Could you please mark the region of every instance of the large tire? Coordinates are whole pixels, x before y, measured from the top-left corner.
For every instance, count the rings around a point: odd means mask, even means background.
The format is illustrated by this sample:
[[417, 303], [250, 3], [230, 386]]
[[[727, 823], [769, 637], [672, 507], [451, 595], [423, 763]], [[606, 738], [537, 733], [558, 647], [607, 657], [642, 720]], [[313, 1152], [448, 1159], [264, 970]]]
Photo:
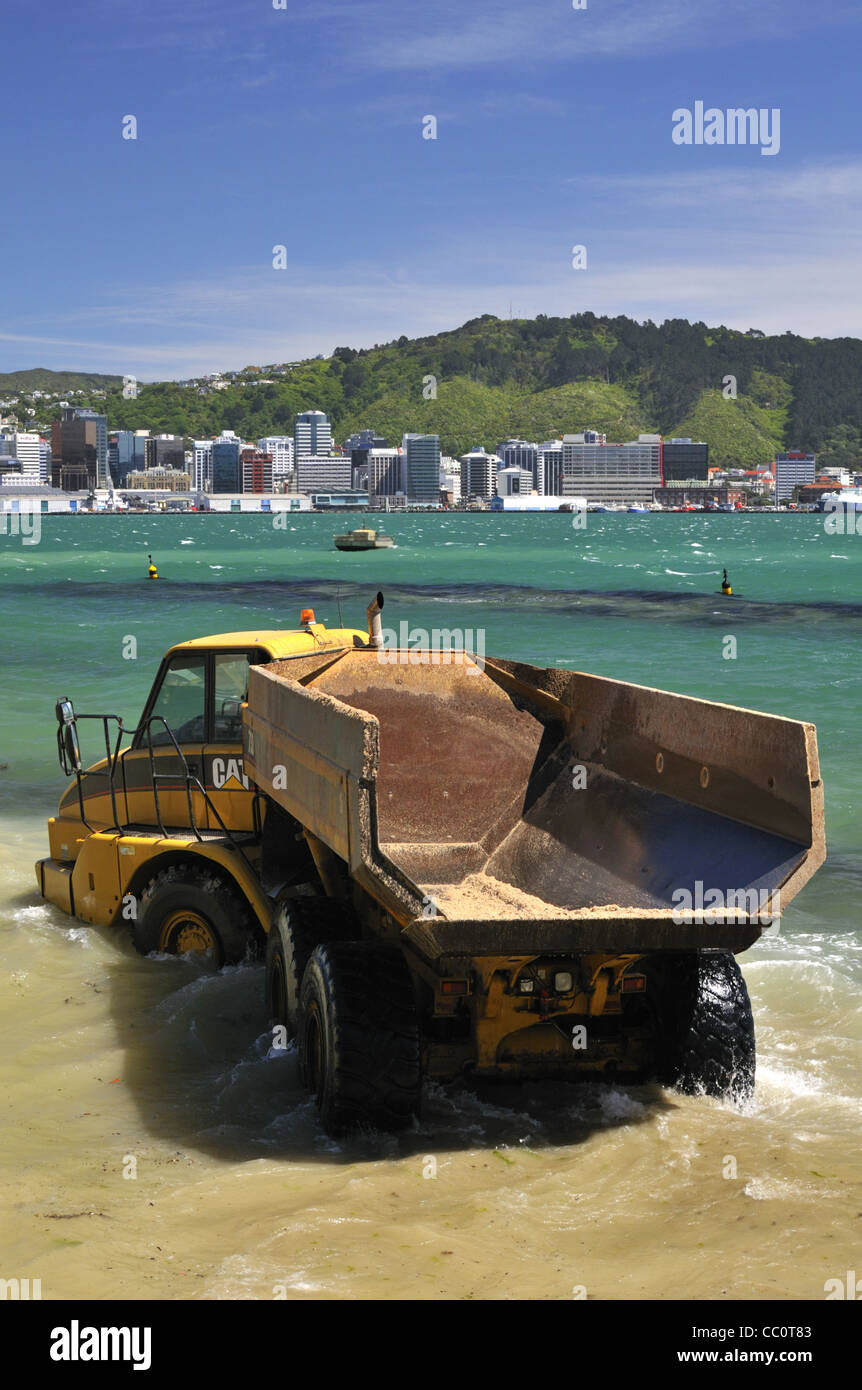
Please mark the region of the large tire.
[[677, 955], [664, 959], [654, 957], [647, 967], [648, 990], [658, 1014], [657, 1079], [687, 1094], [705, 1094], [744, 1103], [754, 1092], [756, 1057], [754, 1025], [747, 989], [736, 959], [731, 953], [705, 952]]
[[411, 978], [400, 950], [372, 943], [335, 943], [315, 949], [305, 971], [301, 987], [299, 1043], [300, 1065], [304, 1082], [314, 1095], [325, 1130], [334, 1137], [365, 1124], [387, 1130], [407, 1129], [420, 1111], [421, 1065], [418, 1019]]
[[361, 933], [361, 927], [351, 904], [344, 899], [332, 899], [320, 896], [290, 896], [284, 898], [276, 909], [267, 941], [266, 958], [266, 1004], [270, 1021], [285, 1028], [288, 1039], [296, 1036], [298, 1023], [300, 991], [304, 971], [313, 952], [318, 945], [341, 941], [357, 940]]
[[164, 869], [149, 881], [141, 896], [132, 930], [133, 941], [138, 951], [145, 955], [154, 952], [177, 954], [193, 951], [209, 954], [217, 968], [240, 962], [253, 952], [257, 942], [255, 923], [248, 905], [237, 889], [213, 871], [189, 864], [181, 864]]

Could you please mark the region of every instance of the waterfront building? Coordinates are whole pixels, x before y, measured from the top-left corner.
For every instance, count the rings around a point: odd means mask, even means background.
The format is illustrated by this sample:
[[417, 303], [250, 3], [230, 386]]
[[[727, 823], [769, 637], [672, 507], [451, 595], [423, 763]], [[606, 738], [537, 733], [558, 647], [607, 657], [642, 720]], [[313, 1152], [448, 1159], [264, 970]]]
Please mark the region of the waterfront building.
[[440, 441], [438, 435], [408, 433], [403, 436], [402, 445], [405, 457], [406, 475], [406, 492], [410, 502], [439, 505], [440, 495]]
[[283, 436], [270, 436], [258, 439], [257, 444], [258, 450], [272, 455], [272, 471], [274, 485], [288, 482], [294, 467], [294, 441], [293, 436], [281, 435]]
[[490, 454], [481, 446], [476, 446], [469, 452], [460, 458], [461, 494], [463, 500], [479, 499], [488, 500], [495, 496], [497, 491], [496, 484], [497, 471], [501, 464], [501, 458], [496, 454]]
[[118, 430], [108, 435], [108, 457], [109, 471], [117, 486], [125, 486], [127, 478], [132, 471], [142, 471], [147, 467], [146, 442], [149, 436], [149, 431]]
[[339, 493], [350, 492], [352, 488], [352, 471], [350, 458], [346, 455], [297, 453], [295, 472], [297, 489], [300, 493], [309, 494], [317, 492], [324, 493]]
[[394, 497], [400, 493], [406, 494], [406, 458], [401, 448], [392, 448], [376, 447], [368, 450], [366, 490], [370, 498]]
[[709, 476], [708, 469], [708, 459], [709, 445], [704, 442], [695, 442], [688, 438], [672, 438], [663, 442], [662, 451], [662, 475], [666, 486], [678, 481], [682, 482], [707, 481]]
[[47, 481], [47, 475], [43, 468], [43, 441], [37, 432], [27, 432], [16, 429], [0, 438], [0, 453], [14, 462], [18, 467], [10, 471], [20, 474], [20, 482], [26, 485], [39, 485]]
[[333, 444], [330, 420], [324, 412], [315, 410], [296, 414], [294, 426], [294, 467], [299, 468], [300, 460], [313, 456], [324, 456], [332, 453]]
[[126, 486], [130, 490], [154, 490], [174, 492], [189, 492], [191, 488], [191, 479], [189, 473], [180, 469], [162, 466], [157, 466], [152, 468], [130, 473]]
[[496, 494], [500, 497], [523, 496], [528, 496], [534, 491], [532, 470], [513, 467], [499, 467], [496, 472], [495, 485]]
[[236, 437], [230, 438], [223, 434], [220, 438], [213, 440], [211, 452], [211, 489], [213, 493], [236, 493], [241, 491], [241, 469], [240, 464], [241, 442]]
[[636, 441], [623, 444], [587, 443], [584, 435], [565, 435], [562, 444], [561, 492], [564, 497], [574, 495], [585, 496], [588, 502], [604, 504], [644, 504], [652, 501], [654, 490], [661, 486], [661, 439], [659, 435], [641, 434]]
[[537, 491], [540, 495], [557, 496], [561, 495], [562, 457], [562, 439], [543, 442], [539, 447], [537, 467]]
[[795, 486], [814, 483], [816, 468], [816, 454], [794, 450], [778, 454], [775, 461], [775, 497], [777, 502], [791, 498]]
[[518, 439], [509, 439], [500, 443], [496, 452], [502, 462], [502, 466], [508, 469], [514, 467], [523, 470], [528, 470], [532, 474], [534, 487], [539, 491], [539, 447], [537, 443], [532, 443]]
[[242, 488], [243, 493], [271, 493], [273, 489], [273, 456], [264, 450], [249, 448], [242, 449], [241, 456]]
[[185, 457], [184, 440], [182, 436], [162, 434], [157, 436], [150, 437], [145, 440], [146, 470], [152, 470], [161, 468], [176, 469], [182, 469], [185, 464]]

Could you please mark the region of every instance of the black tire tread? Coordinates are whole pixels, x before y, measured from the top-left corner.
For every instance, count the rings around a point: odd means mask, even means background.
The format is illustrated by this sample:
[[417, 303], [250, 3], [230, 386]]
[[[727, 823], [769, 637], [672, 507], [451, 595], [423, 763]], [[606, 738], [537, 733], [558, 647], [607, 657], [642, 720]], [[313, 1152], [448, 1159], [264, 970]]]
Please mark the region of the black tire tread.
[[753, 1017], [749, 997], [738, 963], [732, 953], [706, 952], [681, 955], [661, 965], [661, 1010], [660, 1079], [685, 1094], [702, 1094], [728, 1098], [740, 1104], [750, 1099], [754, 1089], [756, 1055]]
[[[266, 1005], [271, 1019], [285, 1027], [289, 1038], [296, 1035], [302, 976], [316, 946], [335, 941], [357, 940], [361, 929], [353, 907], [347, 900], [305, 895], [286, 897], [278, 904], [267, 940], [266, 963]], [[288, 998], [286, 1018], [276, 1018], [272, 987], [272, 974], [275, 952], [281, 950]]]
[[[322, 1003], [327, 1026], [326, 1050], [333, 1060], [324, 1084], [320, 1115], [328, 1132], [338, 1134], [363, 1124], [389, 1130], [407, 1128], [418, 1113], [421, 1088], [421, 1066], [419, 1028], [411, 978], [400, 949], [372, 943], [336, 943], [316, 949], [307, 968], [302, 987], [303, 1014], [313, 993]], [[300, 1036], [300, 1063], [308, 1083], [303, 1032]]]
[[[198, 893], [213, 901], [215, 920], [211, 923], [217, 932], [222, 948], [220, 965], [240, 963], [252, 953], [257, 939], [257, 924], [246, 901], [238, 890], [216, 871], [191, 863], [173, 864], [159, 871], [147, 883], [140, 896], [137, 916], [132, 925], [132, 938], [137, 950], [146, 955], [158, 950], [160, 933], [159, 900], [172, 890], [187, 890], [193, 894]], [[207, 905], [196, 904], [199, 909]]]

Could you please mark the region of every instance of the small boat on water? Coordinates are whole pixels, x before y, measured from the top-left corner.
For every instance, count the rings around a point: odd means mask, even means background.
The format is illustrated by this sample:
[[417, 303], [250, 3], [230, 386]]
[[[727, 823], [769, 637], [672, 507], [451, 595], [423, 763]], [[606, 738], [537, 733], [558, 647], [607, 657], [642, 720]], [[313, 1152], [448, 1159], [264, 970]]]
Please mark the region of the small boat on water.
[[364, 527], [354, 529], [343, 534], [334, 536], [334, 543], [336, 548], [343, 551], [357, 551], [394, 547], [394, 538], [370, 527]]

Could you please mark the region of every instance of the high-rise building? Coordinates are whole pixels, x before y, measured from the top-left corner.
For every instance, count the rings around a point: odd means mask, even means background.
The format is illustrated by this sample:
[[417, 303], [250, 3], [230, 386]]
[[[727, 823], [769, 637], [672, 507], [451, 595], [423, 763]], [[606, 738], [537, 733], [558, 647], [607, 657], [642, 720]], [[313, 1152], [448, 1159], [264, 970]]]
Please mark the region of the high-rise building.
[[146, 467], [146, 442], [149, 436], [149, 431], [141, 431], [119, 430], [111, 433], [108, 438], [108, 455], [109, 469], [113, 478], [118, 486], [125, 486], [129, 475], [133, 471], [143, 471]]
[[297, 490], [303, 494], [322, 493], [346, 493], [352, 491], [351, 464], [349, 456], [328, 454], [318, 455], [303, 455], [297, 456], [295, 469]]
[[15, 430], [4, 436], [0, 452], [17, 461], [20, 466], [21, 482], [27, 485], [38, 485], [47, 479], [42, 470], [42, 441], [38, 433]]
[[51, 427], [52, 441], [51, 481], [53, 486], [69, 491], [92, 489], [104, 482], [107, 474], [107, 437], [105, 433], [104, 467], [99, 467], [99, 421], [93, 412], [79, 412], [72, 408], [64, 408], [61, 419], [53, 422]]
[[63, 420], [72, 419], [93, 422], [95, 426], [96, 460], [96, 486], [105, 486], [112, 481], [108, 467], [107, 432], [107, 416], [98, 413], [89, 408], [83, 407], [65, 407], [63, 411]]
[[211, 492], [216, 493], [239, 493], [241, 489], [241, 473], [240, 462], [241, 442], [236, 438], [229, 438], [224, 435], [212, 441], [211, 456]]
[[538, 448], [537, 478], [537, 492], [541, 495], [556, 497], [561, 495], [562, 451], [562, 439], [543, 442]]
[[816, 454], [795, 450], [776, 455], [775, 468], [775, 497], [777, 502], [791, 498], [795, 486], [813, 483], [816, 470]]
[[272, 455], [272, 472], [274, 485], [286, 482], [293, 471], [294, 465], [294, 441], [292, 436], [270, 436], [258, 439], [257, 444], [258, 450]]
[[707, 443], [693, 441], [688, 438], [672, 438], [663, 442], [662, 451], [662, 473], [666, 484], [681, 481], [708, 481], [708, 457], [709, 447]]
[[406, 478], [406, 493], [411, 502], [440, 505], [440, 441], [438, 435], [408, 433], [403, 436], [402, 445], [405, 456]]
[[495, 485], [496, 495], [500, 497], [523, 496], [528, 496], [534, 491], [534, 480], [532, 470], [513, 467], [499, 467], [496, 474]]
[[496, 478], [497, 470], [501, 465], [501, 459], [495, 454], [490, 454], [478, 445], [460, 458], [461, 472], [461, 496], [466, 501], [473, 499], [491, 499], [496, 493]]
[[324, 412], [315, 410], [296, 414], [294, 428], [294, 463], [297, 467], [302, 457], [327, 455], [331, 453], [333, 445], [330, 419]]
[[585, 497], [588, 502], [611, 503], [643, 503], [652, 501], [655, 488], [661, 486], [661, 436], [641, 434], [638, 440], [623, 444], [586, 443], [583, 435], [565, 435], [562, 444], [561, 495]]
[[242, 482], [242, 492], [247, 493], [267, 493], [273, 491], [273, 455], [260, 449], [244, 448], [241, 454]]
[[193, 487], [198, 491], [210, 491], [212, 487], [212, 452], [213, 440], [193, 440], [193, 456], [192, 475]]
[[377, 447], [368, 450], [367, 477], [367, 490], [369, 498], [393, 497], [406, 491], [406, 461], [402, 449]]
[[182, 436], [168, 435], [164, 434], [147, 438], [145, 442], [146, 456], [146, 468], [150, 470], [157, 468], [168, 468], [183, 469], [185, 462], [184, 440]]
[[345, 441], [344, 452], [350, 456], [353, 473], [353, 487], [364, 488], [368, 486], [370, 453], [372, 449], [382, 450], [387, 447], [387, 440], [370, 428], [354, 433]]
[[497, 454], [502, 462], [502, 467], [509, 468], [516, 467], [522, 470], [529, 470], [534, 478], [533, 486], [539, 491], [539, 449], [537, 443], [516, 439], [510, 439], [502, 442], [498, 447]]

